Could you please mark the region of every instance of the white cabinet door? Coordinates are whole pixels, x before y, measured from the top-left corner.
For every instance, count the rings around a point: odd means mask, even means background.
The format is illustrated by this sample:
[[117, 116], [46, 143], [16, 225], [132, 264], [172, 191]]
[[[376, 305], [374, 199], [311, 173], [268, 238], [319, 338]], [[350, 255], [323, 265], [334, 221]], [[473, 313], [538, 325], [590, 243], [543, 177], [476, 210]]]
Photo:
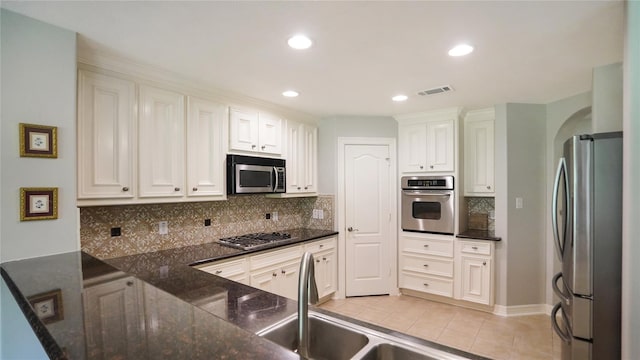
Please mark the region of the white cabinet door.
[[84, 324], [84, 330], [86, 334], [86, 342], [87, 354], [91, 354], [91, 358], [108, 359], [120, 358], [125, 359], [138, 359], [145, 358], [147, 353], [143, 308], [142, 282], [132, 277], [126, 277], [87, 287], [83, 290]]
[[455, 145], [454, 124], [454, 120], [444, 120], [440, 121], [431, 121], [427, 123], [427, 161], [428, 171], [443, 171], [450, 172], [454, 171], [454, 155]]
[[282, 151], [282, 119], [265, 113], [259, 113], [259, 129], [258, 133], [259, 143], [259, 151], [261, 152], [273, 154], [280, 154]]
[[292, 121], [288, 121], [287, 144], [287, 193], [317, 193], [317, 127]]
[[268, 292], [277, 294], [278, 288], [277, 281], [278, 271], [278, 267], [271, 267], [259, 272], [252, 272], [250, 278], [250, 285], [254, 287]]
[[464, 300], [490, 305], [491, 301], [491, 259], [489, 258], [471, 257], [462, 255], [461, 258], [462, 291], [461, 298]]
[[417, 124], [401, 125], [399, 130], [400, 164], [400, 168], [402, 172], [419, 172], [426, 171], [427, 157], [427, 129], [424, 123]]
[[322, 298], [337, 291], [337, 260], [335, 251], [331, 250], [314, 255], [315, 261], [316, 283], [318, 290], [319, 298]]
[[494, 119], [489, 120], [473, 121], [465, 121], [464, 140], [464, 163], [465, 195], [487, 196], [491, 196], [495, 195], [494, 180]]
[[139, 167], [140, 197], [182, 197], [186, 193], [184, 188], [185, 168], [184, 143], [185, 139], [184, 98], [181, 94], [166, 90], [147, 86], [140, 86], [139, 146]]
[[259, 129], [258, 112], [244, 109], [232, 108], [230, 111], [230, 148], [234, 150], [251, 151], [258, 151], [258, 139]]
[[228, 261], [222, 261], [209, 265], [197, 266], [198, 269], [215, 275], [248, 285], [250, 284], [248, 273], [246, 268], [247, 264], [246, 258], [239, 259], [235, 259]]
[[297, 299], [297, 295], [298, 283], [300, 260], [295, 260], [281, 265], [279, 268], [279, 272], [277, 277], [278, 289], [277, 293], [282, 296], [292, 299]]
[[226, 123], [227, 110], [225, 106], [197, 98], [189, 97], [188, 102], [187, 125], [187, 139], [186, 143], [187, 149], [187, 195], [191, 197], [217, 196], [223, 198], [226, 194], [224, 168], [223, 164], [226, 153], [225, 143], [227, 130]]
[[135, 86], [133, 82], [82, 70], [78, 74], [78, 130], [77, 134], [78, 148], [78, 199], [130, 198], [134, 197], [135, 135], [136, 124], [135, 105]]

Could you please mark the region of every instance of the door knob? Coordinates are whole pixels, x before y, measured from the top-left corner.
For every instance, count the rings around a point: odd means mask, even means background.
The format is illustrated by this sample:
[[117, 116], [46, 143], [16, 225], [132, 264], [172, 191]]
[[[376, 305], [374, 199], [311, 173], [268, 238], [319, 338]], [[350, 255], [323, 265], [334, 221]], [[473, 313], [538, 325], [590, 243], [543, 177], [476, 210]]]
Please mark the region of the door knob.
[[356, 232], [360, 230], [356, 229], [352, 228], [354, 227], [349, 227], [346, 229], [350, 232], [356, 231]]

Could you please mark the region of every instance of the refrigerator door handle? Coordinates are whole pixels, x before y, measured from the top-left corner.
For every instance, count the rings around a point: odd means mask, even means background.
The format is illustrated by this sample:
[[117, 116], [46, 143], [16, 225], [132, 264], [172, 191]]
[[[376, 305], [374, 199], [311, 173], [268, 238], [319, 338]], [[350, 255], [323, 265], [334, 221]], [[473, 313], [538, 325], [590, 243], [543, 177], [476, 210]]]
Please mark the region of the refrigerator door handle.
[[[553, 188], [552, 211], [552, 223], [556, 252], [562, 262], [564, 250], [564, 244], [566, 236], [566, 229], [568, 210], [568, 198], [569, 196], [568, 189], [566, 160], [563, 156], [559, 161]], [[563, 237], [561, 240], [558, 227], [558, 195], [561, 184], [560, 183], [564, 173], [564, 180], [565, 196], [565, 209], [564, 207], [565, 214], [563, 218]]]
[[[560, 339], [566, 343], [571, 343], [571, 336], [560, 329], [560, 327], [557, 322], [556, 316], [557, 312], [561, 309], [561, 303], [557, 303], [553, 308], [551, 312], [551, 323], [553, 328], [556, 333], [560, 338]], [[564, 314], [562, 314], [563, 316], [563, 322], [565, 321]]]
[[554, 292], [561, 300], [563, 302], [567, 305], [570, 305], [570, 299], [564, 295], [564, 294], [560, 289], [557, 282], [562, 278], [562, 272], [558, 272], [552, 279], [552, 287]]

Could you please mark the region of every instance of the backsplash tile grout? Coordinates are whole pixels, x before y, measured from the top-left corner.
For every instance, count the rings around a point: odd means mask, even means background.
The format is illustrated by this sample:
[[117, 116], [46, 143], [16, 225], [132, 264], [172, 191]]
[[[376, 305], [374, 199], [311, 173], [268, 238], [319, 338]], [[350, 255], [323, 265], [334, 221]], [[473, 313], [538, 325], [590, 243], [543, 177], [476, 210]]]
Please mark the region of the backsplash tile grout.
[[[295, 198], [267, 198], [262, 195], [229, 196], [228, 201], [161, 204], [125, 205], [120, 206], [86, 207], [80, 209], [80, 238], [82, 250], [99, 258], [109, 258], [201, 244], [215, 241], [219, 238], [255, 232], [269, 232], [297, 228], [308, 228], [330, 230], [334, 228], [333, 209], [334, 195], [321, 195], [317, 197]], [[158, 225], [159, 221], [168, 221], [168, 235], [158, 235]], [[312, 209], [321, 209], [324, 213], [324, 219], [312, 219]], [[264, 215], [278, 211], [278, 221], [267, 220]], [[110, 230], [114, 227], [121, 227], [121, 236], [111, 237]], [[204, 219], [211, 219], [211, 226], [204, 226]]]

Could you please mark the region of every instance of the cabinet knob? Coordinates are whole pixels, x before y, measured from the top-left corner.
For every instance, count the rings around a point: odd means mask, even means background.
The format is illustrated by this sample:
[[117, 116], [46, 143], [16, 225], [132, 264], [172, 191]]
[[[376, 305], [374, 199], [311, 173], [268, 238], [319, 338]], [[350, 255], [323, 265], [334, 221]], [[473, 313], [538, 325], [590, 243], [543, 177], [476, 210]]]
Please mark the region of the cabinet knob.
[[419, 167], [421, 170], [424, 169], [424, 166], [420, 165]]
[[322, 259], [323, 261], [327, 261], [326, 257], [323, 257]]
[[175, 187], [174, 190], [175, 191], [177, 192], [181, 190], [180, 189], [179, 187]]
[[192, 189], [194, 192], [199, 190], [198, 189], [197, 187], [193, 187], [193, 189]]
[[477, 246], [473, 246], [472, 249], [474, 250], [478, 250], [478, 247]]
[[301, 187], [297, 187], [297, 190], [301, 190]]
[[489, 191], [491, 188], [491, 186], [487, 185], [486, 187]]
[[133, 284], [133, 281], [127, 281], [126, 284], [128, 286], [133, 286], [134, 282]]
[[483, 266], [486, 265], [486, 260], [484, 263], [483, 261]]
[[129, 191], [129, 187], [124, 187], [123, 186], [122, 191], [126, 192]]
[[273, 278], [274, 277], [277, 277], [277, 273], [273, 272], [275, 273], [272, 273]]
[[428, 248], [429, 246], [429, 244], [425, 244], [424, 246], [423, 244], [424, 248]]
[[432, 165], [430, 165], [430, 169], [433, 169], [435, 167]]
[[422, 284], [426, 287], [427, 287], [430, 285], [427, 283]]
[[215, 271], [215, 274], [221, 274], [222, 272], [222, 270], [219, 270]]
[[285, 270], [281, 270], [281, 272], [282, 274], [286, 274], [286, 271]]
[[266, 148], [265, 144], [264, 146], [263, 144], [261, 147], [262, 150], [265, 150]]
[[429, 267], [429, 264], [425, 264], [422, 266], [426, 267]]
[[256, 148], [256, 145], [251, 145], [251, 148], [254, 149]]
[[319, 247], [322, 248], [324, 247], [324, 244], [320, 244]]
[[316, 262], [319, 263], [320, 261], [320, 259], [316, 259]]

